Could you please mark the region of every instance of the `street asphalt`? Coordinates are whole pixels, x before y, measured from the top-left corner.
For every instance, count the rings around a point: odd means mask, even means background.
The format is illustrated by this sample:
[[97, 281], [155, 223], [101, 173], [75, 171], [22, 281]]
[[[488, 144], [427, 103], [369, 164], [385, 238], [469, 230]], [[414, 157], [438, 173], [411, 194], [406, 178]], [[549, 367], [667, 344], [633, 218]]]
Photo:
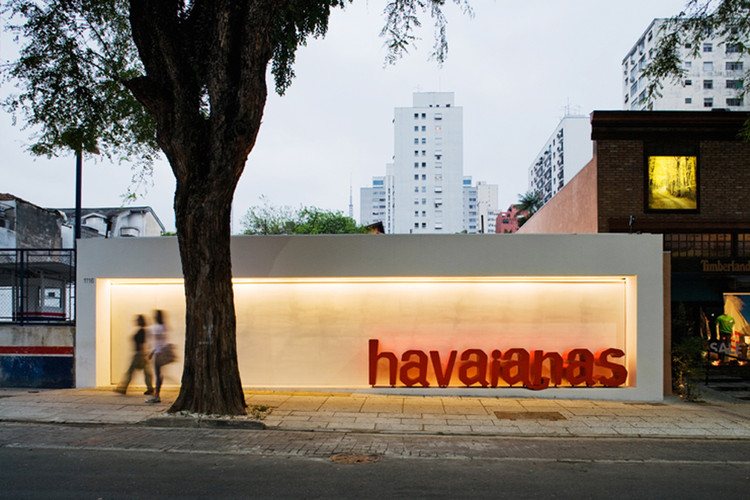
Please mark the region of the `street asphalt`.
[[702, 388], [700, 401], [688, 402], [672, 396], [661, 402], [626, 402], [482, 397], [395, 395], [362, 393], [245, 392], [249, 415], [235, 418], [166, 414], [178, 392], [162, 390], [162, 403], [146, 404], [142, 387], [122, 396], [110, 389], [68, 389], [48, 390], [0, 388], [0, 497], [17, 498], [391, 498], [600, 498], [704, 499], [715, 495], [743, 499], [750, 483], [750, 402], [741, 393]]

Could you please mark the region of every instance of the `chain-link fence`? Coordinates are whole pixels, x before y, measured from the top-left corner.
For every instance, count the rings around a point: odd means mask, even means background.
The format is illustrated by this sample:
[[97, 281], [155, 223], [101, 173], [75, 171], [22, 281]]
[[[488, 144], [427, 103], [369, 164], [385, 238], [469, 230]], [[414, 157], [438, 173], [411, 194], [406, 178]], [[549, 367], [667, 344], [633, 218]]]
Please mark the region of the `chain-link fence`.
[[6, 249], [0, 251], [0, 322], [20, 324], [35, 323], [75, 323], [75, 249]]

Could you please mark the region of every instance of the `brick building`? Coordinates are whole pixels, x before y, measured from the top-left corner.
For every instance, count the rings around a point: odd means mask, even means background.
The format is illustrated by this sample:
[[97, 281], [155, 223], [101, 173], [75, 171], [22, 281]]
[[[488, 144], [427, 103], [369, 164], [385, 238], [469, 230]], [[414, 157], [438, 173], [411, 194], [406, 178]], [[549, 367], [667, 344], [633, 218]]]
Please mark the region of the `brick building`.
[[728, 302], [734, 301], [735, 333], [731, 346], [732, 354], [740, 354], [741, 345], [750, 335], [750, 329], [743, 317], [750, 319], [750, 143], [743, 141], [739, 134], [750, 113], [718, 111], [710, 112], [666, 111], [662, 112], [594, 111], [591, 116], [594, 157], [577, 176], [531, 218], [518, 232], [525, 233], [590, 233], [625, 232], [663, 234], [664, 250], [671, 253], [671, 295], [673, 308], [686, 307], [694, 329], [706, 337], [716, 337], [715, 317], [727, 312]]

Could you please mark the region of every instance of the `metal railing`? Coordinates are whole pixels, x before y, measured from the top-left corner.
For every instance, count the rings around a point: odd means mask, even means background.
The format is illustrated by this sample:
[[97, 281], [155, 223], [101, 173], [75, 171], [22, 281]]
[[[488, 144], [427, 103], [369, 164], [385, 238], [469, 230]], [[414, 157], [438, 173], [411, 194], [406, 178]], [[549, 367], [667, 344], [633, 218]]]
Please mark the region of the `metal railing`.
[[0, 323], [24, 324], [75, 323], [75, 249], [0, 249]]

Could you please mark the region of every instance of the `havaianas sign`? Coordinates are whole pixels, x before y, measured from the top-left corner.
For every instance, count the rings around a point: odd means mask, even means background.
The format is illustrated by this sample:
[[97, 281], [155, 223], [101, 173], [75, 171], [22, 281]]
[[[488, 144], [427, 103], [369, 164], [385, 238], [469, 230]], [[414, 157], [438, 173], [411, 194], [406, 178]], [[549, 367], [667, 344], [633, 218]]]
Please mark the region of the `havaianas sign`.
[[[432, 379], [439, 388], [460, 385], [468, 387], [487, 387], [520, 386], [533, 390], [541, 390], [558, 385], [619, 387], [626, 382], [628, 374], [626, 367], [613, 360], [626, 356], [622, 349], [606, 348], [594, 352], [584, 348], [569, 349], [562, 353], [512, 348], [503, 351], [496, 349], [486, 352], [480, 349], [466, 349], [459, 355], [457, 350], [451, 350], [446, 355], [434, 350], [427, 351], [410, 349], [403, 352], [400, 357], [395, 352], [381, 351], [379, 339], [370, 339], [368, 352], [369, 368], [369, 385], [375, 387], [380, 386], [378, 376], [381, 365], [386, 365], [388, 385], [395, 388], [398, 380], [405, 387], [429, 387]], [[456, 378], [460, 384], [455, 384]]]

